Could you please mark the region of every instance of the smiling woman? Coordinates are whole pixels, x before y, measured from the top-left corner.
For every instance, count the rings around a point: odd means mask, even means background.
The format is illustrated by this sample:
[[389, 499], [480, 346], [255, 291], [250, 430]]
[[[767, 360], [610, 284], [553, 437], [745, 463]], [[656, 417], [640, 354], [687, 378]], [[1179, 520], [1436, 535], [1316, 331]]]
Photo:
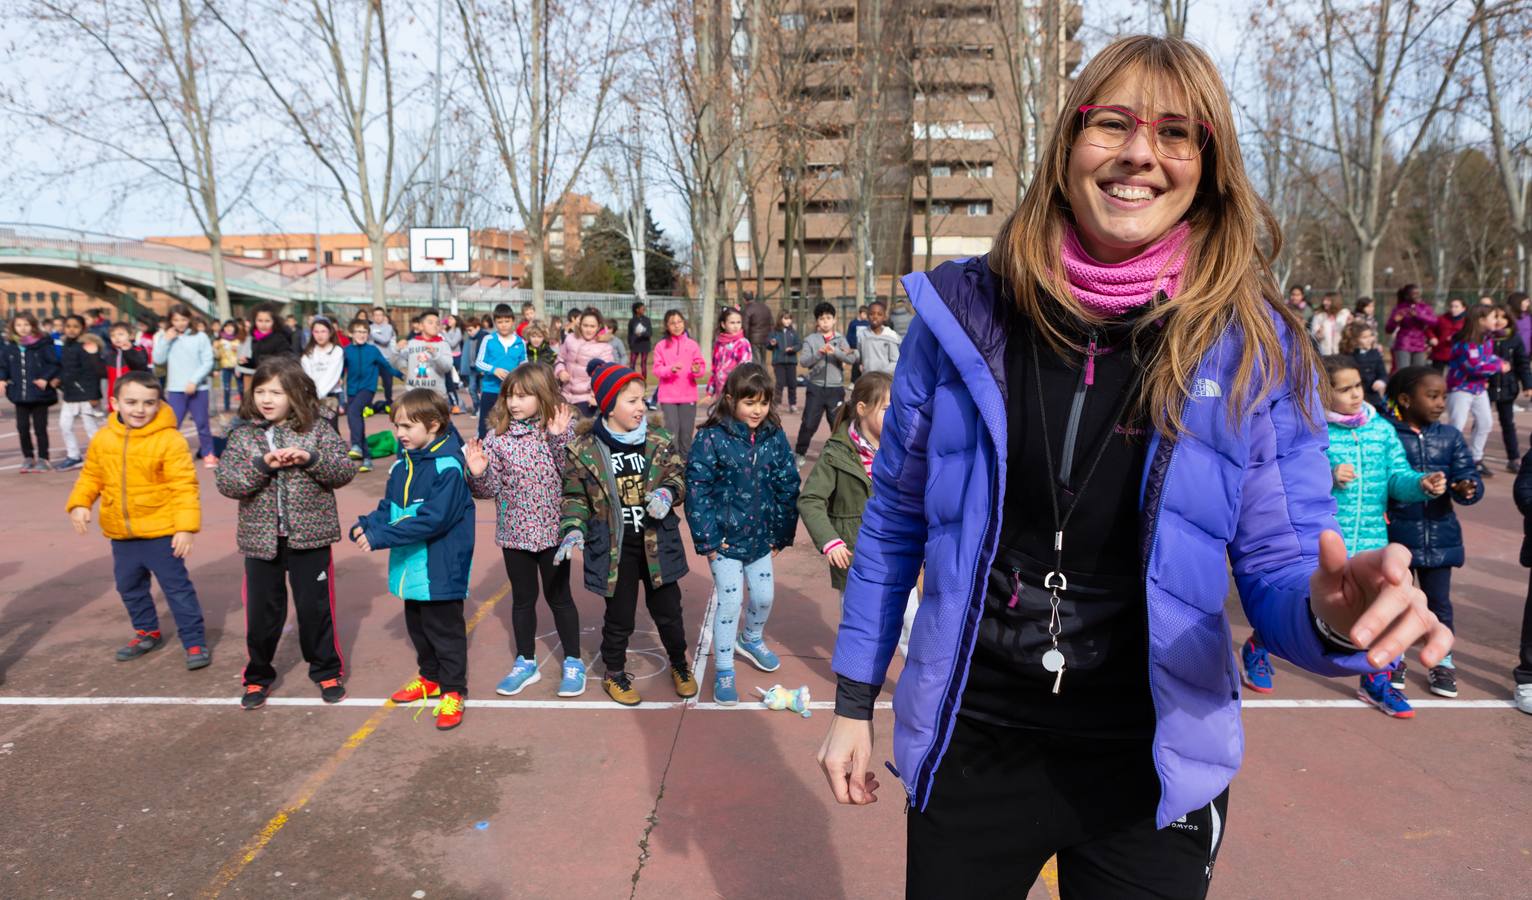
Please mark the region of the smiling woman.
[[838, 683], [835, 717], [819, 760], [840, 803], [873, 803], [879, 786], [869, 767], [872, 710], [900, 632], [907, 595], [923, 567], [925, 591], [894, 700], [894, 773], [907, 790], [908, 896], [1016, 896], [1055, 854], [1063, 897], [1200, 897], [1206, 894], [1242, 749], [1238, 685], [1224, 604], [1230, 568], [1246, 613], [1272, 651], [1308, 670], [1331, 676], [1379, 670], [1416, 640], [1427, 640], [1422, 659], [1440, 660], [1452, 641], [1409, 580], [1409, 553], [1396, 545], [1349, 557], [1336, 529], [1317, 401], [1318, 362], [1296, 316], [1281, 304], [1262, 244], [1280, 247], [1280, 234], [1242, 167], [1229, 98], [1207, 54], [1182, 40], [1130, 36], [1106, 47], [1079, 75], [1040, 160], [1039, 173], [987, 256], [945, 264], [903, 282], [918, 314], [903, 342], [846, 591], [834, 660]]

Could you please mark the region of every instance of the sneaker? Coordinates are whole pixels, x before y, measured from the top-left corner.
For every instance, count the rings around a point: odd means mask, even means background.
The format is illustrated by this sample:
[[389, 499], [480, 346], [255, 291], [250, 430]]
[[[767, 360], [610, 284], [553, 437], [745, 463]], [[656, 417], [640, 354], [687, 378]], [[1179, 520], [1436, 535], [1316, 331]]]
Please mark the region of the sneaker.
[[56, 466], [56, 470], [63, 471], [71, 470], [79, 467], [83, 465], [83, 459], [76, 457], [68, 457]]
[[407, 704], [440, 695], [440, 685], [418, 676], [404, 687], [390, 696], [390, 700], [397, 704]]
[[731, 670], [719, 670], [715, 673], [714, 688], [713, 686], [715, 702], [719, 705], [726, 706], [735, 706], [738, 702], [738, 696], [735, 684], [735, 672]]
[[682, 662], [671, 666], [671, 674], [675, 690], [678, 696], [685, 698], [695, 697], [698, 693], [699, 688], [689, 664]]
[[1487, 464], [1481, 460], [1476, 465], [1477, 473], [1483, 478], [1493, 478], [1493, 473]]
[[736, 652], [744, 657], [754, 666], [761, 671], [768, 673], [773, 672], [780, 668], [780, 661], [776, 654], [769, 650], [762, 639], [752, 642], [740, 640], [736, 645]]
[[563, 666], [563, 675], [557, 693], [558, 697], [574, 697], [582, 695], [586, 688], [586, 668], [582, 660], [572, 657], [566, 657]]
[[364, 460], [365, 455], [361, 447], [354, 445], [348, 451], [348, 457], [353, 460]]
[[459, 693], [454, 691], [442, 695], [433, 711], [436, 718], [436, 726], [439, 731], [451, 730], [460, 724], [463, 718], [465, 702]]
[[1268, 652], [1264, 646], [1256, 644], [1253, 636], [1241, 647], [1242, 671], [1242, 682], [1251, 690], [1258, 693], [1271, 693], [1273, 689], [1273, 671]]
[[369, 405], [363, 408], [361, 415], [364, 419], [374, 415], [375, 411], [372, 405]]
[[500, 681], [496, 688], [496, 693], [506, 696], [512, 696], [518, 693], [526, 687], [540, 681], [540, 672], [535, 661], [518, 655], [509, 674]]
[[795, 454], [795, 463], [798, 468], [803, 468], [808, 462], [807, 457], [802, 454]]
[[1519, 461], [1516, 459], [1509, 459], [1506, 464], [1506, 470], [1509, 472], [1514, 474], [1519, 472]]
[[218, 464], [218, 456], [210, 454], [203, 458], [203, 466], [207, 469], [215, 469]]
[[641, 698], [637, 690], [633, 687], [631, 677], [623, 673], [608, 673], [603, 682], [603, 686], [610, 699], [624, 706], [636, 706], [641, 702]]
[[138, 630], [135, 637], [126, 645], [118, 649], [115, 654], [118, 661], [128, 661], [139, 657], [159, 648], [163, 642], [161, 632], [157, 631], [150, 632]]
[[1458, 696], [1458, 689], [1453, 669], [1443, 665], [1438, 665], [1431, 668], [1428, 672], [1428, 687], [1431, 692], [1443, 697], [1454, 698]]
[[789, 406], [788, 411], [791, 414], [797, 414], [798, 410], [797, 406]]
[[1532, 715], [1532, 683], [1527, 684], [1518, 684], [1515, 689], [1515, 695], [1514, 700], [1516, 708], [1520, 711], [1527, 714]]
[[186, 649], [186, 669], [191, 670], [196, 670], [204, 668], [210, 665], [212, 661], [212, 656], [210, 648], [199, 646], [193, 646]]
[[338, 703], [346, 698], [347, 693], [341, 678], [324, 679], [319, 684], [322, 700], [326, 703]]
[[358, 473], [363, 473], [370, 472], [373, 468], [369, 460], [362, 460], [359, 464], [357, 469]]
[[460, 414], [463, 412], [462, 408], [458, 405], [454, 404], [451, 408], [451, 414], [456, 415]]
[[241, 707], [246, 710], [252, 710], [265, 706], [270, 690], [269, 686], [253, 684], [247, 684], [243, 687], [245, 692], [240, 700]]
[[1388, 673], [1376, 673], [1361, 676], [1357, 697], [1391, 717], [1400, 718], [1413, 718], [1414, 711], [1403, 693], [1392, 687], [1388, 682]]
[[34, 464], [32, 471], [35, 473], [45, 473], [53, 470], [53, 466], [45, 459], [37, 459]]
[[35, 471], [36, 463], [35, 459], [29, 458], [24, 460], [19, 469], [19, 474], [29, 474]]
[[1401, 659], [1397, 667], [1390, 672], [1390, 684], [1394, 689], [1402, 691], [1406, 688], [1406, 683], [1407, 664], [1405, 660]]

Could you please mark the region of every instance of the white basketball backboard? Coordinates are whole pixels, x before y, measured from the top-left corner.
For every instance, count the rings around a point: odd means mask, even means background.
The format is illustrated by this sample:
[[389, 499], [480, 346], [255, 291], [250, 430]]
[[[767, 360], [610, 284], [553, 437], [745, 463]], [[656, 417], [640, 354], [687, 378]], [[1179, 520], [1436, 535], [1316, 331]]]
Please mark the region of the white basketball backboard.
[[414, 227], [409, 229], [409, 253], [410, 271], [414, 273], [464, 273], [470, 271], [469, 229], [465, 227]]

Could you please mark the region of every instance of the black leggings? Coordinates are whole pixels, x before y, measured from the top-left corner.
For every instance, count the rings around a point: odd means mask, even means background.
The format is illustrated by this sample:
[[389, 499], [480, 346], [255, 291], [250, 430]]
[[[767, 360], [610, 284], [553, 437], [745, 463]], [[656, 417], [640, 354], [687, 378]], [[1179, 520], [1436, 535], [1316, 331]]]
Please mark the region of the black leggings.
[[1520, 457], [1518, 441], [1515, 425], [1515, 400], [1497, 400], [1495, 406], [1507, 455], [1508, 462], [1519, 462]]
[[535, 661], [538, 584], [540, 578], [543, 592], [552, 613], [564, 657], [580, 658], [578, 613], [570, 592], [570, 562], [554, 563], [557, 546], [540, 551], [503, 548], [503, 556], [512, 594], [512, 629], [517, 655]]
[[[17, 416], [17, 427], [23, 459], [49, 459], [48, 416], [52, 403], [25, 402], [14, 404]], [[34, 454], [34, 431], [36, 438], [36, 451]]]
[[1521, 628], [1519, 663], [1512, 673], [1516, 684], [1532, 684], [1532, 578], [1529, 578], [1529, 583], [1527, 595], [1524, 606]]
[[1228, 791], [1161, 830], [1155, 828], [1160, 789], [1149, 739], [1089, 739], [1033, 729], [1000, 727], [959, 716], [924, 811], [911, 809], [907, 816], [907, 898], [1013, 898], [1035, 881], [1047, 860], [1056, 854], [1060, 898], [1204, 898], [1225, 828]]

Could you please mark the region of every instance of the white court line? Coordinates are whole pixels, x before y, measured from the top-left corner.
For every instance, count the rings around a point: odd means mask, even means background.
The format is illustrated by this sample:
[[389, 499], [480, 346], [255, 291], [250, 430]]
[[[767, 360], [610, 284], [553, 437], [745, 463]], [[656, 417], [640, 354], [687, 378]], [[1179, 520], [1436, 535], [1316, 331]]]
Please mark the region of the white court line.
[[[700, 710], [734, 712], [768, 710], [760, 701], [745, 701], [735, 706], [723, 706], [711, 701], [680, 700], [646, 701], [635, 707], [627, 707], [602, 701], [483, 699], [470, 698], [469, 705], [476, 709], [580, 710], [614, 712], [675, 709], [689, 704]], [[90, 696], [63, 697], [17, 696], [0, 698], [0, 706], [134, 706], [179, 705], [219, 707], [240, 705], [240, 697]], [[1368, 709], [1368, 705], [1360, 701], [1343, 699], [1279, 700], [1247, 700], [1242, 706], [1253, 708], [1310, 709]], [[375, 708], [384, 704], [385, 698], [350, 698], [337, 704], [330, 704], [317, 697], [273, 697], [267, 700], [267, 706], [346, 708]], [[1513, 709], [1515, 703], [1510, 700], [1474, 700], [1422, 699], [1410, 701], [1415, 708], [1454, 709]], [[814, 701], [809, 708], [815, 710], [834, 710], [834, 701]], [[891, 701], [878, 701], [874, 707], [884, 711], [892, 708]], [[401, 710], [412, 705], [399, 704]]]

